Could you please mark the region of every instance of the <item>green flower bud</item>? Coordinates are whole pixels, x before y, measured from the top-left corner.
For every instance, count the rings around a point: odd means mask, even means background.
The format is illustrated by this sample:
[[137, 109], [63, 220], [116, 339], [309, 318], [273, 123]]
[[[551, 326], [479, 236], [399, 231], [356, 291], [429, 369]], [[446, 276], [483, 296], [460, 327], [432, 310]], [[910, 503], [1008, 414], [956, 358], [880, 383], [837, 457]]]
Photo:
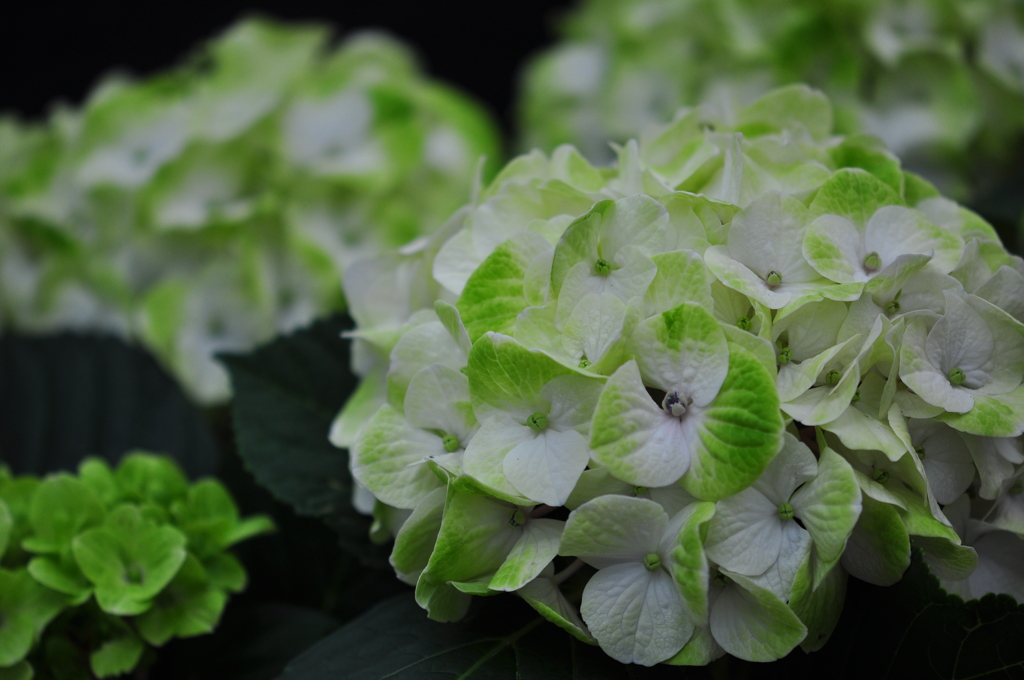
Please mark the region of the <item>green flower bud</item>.
[[712, 580], [715, 584], [723, 587], [727, 585], [731, 581], [727, 577], [719, 572], [720, 573], [716, 573]]
[[525, 513], [521, 509], [517, 508], [511, 515], [508, 523], [511, 528], [517, 528], [521, 526], [525, 523], [527, 518]]
[[897, 313], [901, 310], [901, 305], [899, 301], [894, 299], [887, 304], [885, 308], [886, 313], [890, 315]]
[[782, 274], [775, 270], [770, 270], [764, 279], [770, 288], [774, 288], [782, 284]]
[[792, 359], [792, 352], [789, 347], [785, 347], [779, 351], [778, 359], [779, 363], [783, 365], [789, 363]]
[[882, 263], [879, 254], [874, 251], [866, 255], [863, 264], [865, 270], [869, 272], [874, 272], [881, 268]]
[[840, 380], [840, 374], [838, 370], [832, 369], [826, 374], [825, 379], [825, 384], [833, 386], [838, 384]]
[[585, 358], [582, 358], [578, 365], [578, 368], [584, 369], [592, 365], [592, 362]]
[[925, 448], [922, 446], [924, 445], [920, 445], [915, 447], [915, 451], [922, 460], [925, 458]]
[[950, 370], [948, 377], [950, 384], [956, 386], [963, 384], [966, 379], [966, 375], [962, 368], [957, 367]]
[[859, 389], [860, 388], [856, 389], [854, 394], [851, 400], [851, 403], [855, 403], [859, 402], [861, 398], [861, 394]]
[[879, 468], [874, 472], [873, 477], [876, 482], [883, 484], [888, 481], [891, 475], [888, 469], [883, 468]]
[[545, 414], [538, 412], [530, 415], [525, 424], [536, 431], [539, 432], [547, 428], [547, 419]]
[[794, 515], [794, 511], [792, 505], [787, 502], [781, 504], [778, 509], [779, 515], [783, 520], [793, 519]]
[[635, 486], [633, 489], [634, 496], [639, 496], [646, 492], [647, 488], [648, 487], [640, 486]]
[[736, 326], [742, 330], [746, 331], [750, 330], [751, 326], [751, 321], [747, 316], [742, 316], [737, 319]]
[[612, 270], [611, 265], [604, 258], [599, 258], [595, 264], [595, 271], [600, 275], [605, 275], [609, 274]]
[[443, 445], [446, 451], [450, 453], [457, 451], [460, 447], [460, 443], [458, 439], [454, 436], [449, 434], [445, 434], [442, 439]]
[[655, 571], [660, 568], [660, 558], [656, 553], [652, 553], [647, 555], [644, 559], [644, 564], [645, 568], [649, 571]]

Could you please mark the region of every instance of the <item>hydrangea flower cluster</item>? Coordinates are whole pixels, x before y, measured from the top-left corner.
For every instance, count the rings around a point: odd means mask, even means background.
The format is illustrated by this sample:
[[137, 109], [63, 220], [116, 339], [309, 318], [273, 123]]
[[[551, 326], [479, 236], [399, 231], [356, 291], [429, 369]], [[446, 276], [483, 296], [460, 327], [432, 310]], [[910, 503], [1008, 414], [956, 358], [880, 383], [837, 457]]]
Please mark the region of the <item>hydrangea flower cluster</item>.
[[[874, 137], [834, 135], [828, 98], [803, 85], [771, 92], [729, 118], [707, 107], [680, 110], [673, 122], [619, 148], [614, 168], [594, 168], [571, 146], [515, 158], [431, 239], [348, 268], [345, 283], [354, 319], [353, 365], [364, 381], [334, 422], [331, 441], [350, 450], [351, 472], [362, 487], [355, 505], [375, 515], [378, 535], [395, 535], [391, 563], [434, 620], [458, 620], [472, 596], [515, 591], [548, 619], [624, 663], [704, 664], [726, 653], [752, 661], [773, 661], [799, 645], [810, 652], [824, 644], [840, 616], [848, 574], [882, 586], [899, 581], [917, 545], [946, 588], [970, 598], [994, 591], [1024, 597], [1024, 497], [1022, 485], [1024, 406], [1024, 263], [1004, 250], [990, 225], [909, 172]], [[580, 601], [561, 589], [568, 579], [586, 580]]]
[[878, 136], [910, 167], [924, 173], [947, 193], [965, 197], [972, 181], [990, 182], [1000, 161], [1005, 161], [1024, 129], [1024, 17], [1020, 4], [1007, 0], [960, 2], [953, 0], [743, 0], [723, 3], [712, 0], [586, 0], [563, 22], [563, 42], [536, 59], [524, 74], [521, 108], [524, 148], [552, 149], [559, 143], [574, 143], [593, 161], [609, 159], [605, 139], [623, 141], [640, 133], [646, 125], [663, 123], [679, 107], [709, 100], [748, 102], [773, 87], [802, 81], [824, 90], [837, 105], [837, 128], [842, 133], [865, 132]]
[[109, 677], [135, 670], [148, 646], [160, 647], [172, 638], [206, 634], [215, 628], [230, 594], [244, 590], [247, 574], [239, 561], [226, 551], [231, 545], [274, 528], [268, 517], [258, 516], [242, 520], [227, 490], [216, 480], [206, 479], [190, 485], [175, 464], [167, 458], [138, 452], [127, 455], [114, 471], [102, 459], [85, 459], [75, 475], [60, 473], [46, 477], [14, 476], [0, 467], [0, 677], [31, 679], [33, 661], [68, 677]]
[[226, 372], [211, 358], [218, 351], [241, 351], [344, 306], [340, 275], [352, 259], [399, 245], [438, 227], [468, 197], [481, 155], [497, 156], [497, 137], [486, 115], [465, 97], [423, 76], [406, 47], [379, 33], [354, 34], [329, 52], [326, 28], [249, 20], [232, 27], [179, 69], [137, 82], [115, 76], [99, 84], [81, 109], [58, 108], [45, 125], [0, 120], [0, 323], [21, 331], [100, 330], [143, 340], [203, 404], [225, 400], [230, 390]]

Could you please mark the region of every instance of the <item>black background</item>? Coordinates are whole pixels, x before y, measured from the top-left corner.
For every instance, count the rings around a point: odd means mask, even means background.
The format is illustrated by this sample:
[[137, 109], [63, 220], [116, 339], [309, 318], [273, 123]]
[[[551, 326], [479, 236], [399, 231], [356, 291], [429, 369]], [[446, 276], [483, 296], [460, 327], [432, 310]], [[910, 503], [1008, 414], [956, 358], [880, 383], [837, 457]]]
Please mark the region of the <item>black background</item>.
[[354, 0], [228, 1], [198, 5], [166, 1], [121, 3], [99, 2], [45, 2], [22, 0], [6, 4], [0, 26], [0, 112], [15, 112], [25, 119], [45, 115], [53, 101], [61, 100], [77, 106], [102, 75], [116, 69], [139, 75], [152, 74], [178, 63], [198, 42], [215, 35], [239, 17], [254, 12], [279, 19], [328, 21], [341, 36], [360, 28], [383, 28], [412, 44], [429, 72], [479, 99], [497, 116], [508, 134], [511, 130], [513, 98], [518, 71], [526, 56], [554, 41], [557, 17], [570, 5], [569, 0], [517, 0], [513, 2], [451, 2], [444, 0]]

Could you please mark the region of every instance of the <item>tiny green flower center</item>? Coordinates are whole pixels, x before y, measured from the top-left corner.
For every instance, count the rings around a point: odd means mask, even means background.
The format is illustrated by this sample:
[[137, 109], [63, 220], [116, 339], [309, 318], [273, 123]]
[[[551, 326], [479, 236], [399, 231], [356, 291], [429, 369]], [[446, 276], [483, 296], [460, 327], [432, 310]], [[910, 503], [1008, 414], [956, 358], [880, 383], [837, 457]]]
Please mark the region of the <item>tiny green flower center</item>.
[[127, 583], [135, 585], [141, 584], [143, 581], [143, 571], [137, 564], [126, 564], [124, 571], [124, 579]]
[[633, 489], [634, 496], [639, 496], [646, 492], [647, 488], [648, 487], [640, 486], [635, 486]]
[[715, 574], [713, 578], [713, 582], [717, 585], [725, 587], [729, 583], [729, 579], [724, 575], [719, 572]]
[[1008, 492], [1012, 495], [1016, 496], [1021, 494], [1024, 490], [1024, 483], [1020, 479], [1016, 483], [1011, 486]]
[[792, 505], [787, 502], [780, 505], [778, 509], [779, 515], [783, 520], [788, 520], [793, 519], [794, 515], [794, 511]]
[[539, 432], [547, 428], [547, 418], [545, 414], [538, 412], [528, 417], [526, 423], [529, 427], [538, 432]]
[[645, 568], [649, 571], [655, 571], [660, 568], [660, 558], [656, 553], [652, 553], [647, 555], [644, 559], [644, 564]]
[[517, 528], [523, 525], [526, 521], [526, 514], [522, 510], [517, 508], [511, 515], [508, 522], [509, 526], [513, 528]]
[[854, 394], [851, 400], [851, 403], [855, 403], [859, 402], [861, 398], [861, 394], [859, 389], [860, 388], [856, 389]]
[[460, 443], [457, 437], [449, 434], [443, 435], [442, 442], [444, 447], [447, 452], [451, 453], [457, 451], [460, 447]]
[[792, 361], [792, 350], [788, 347], [784, 347], [786, 348], [781, 349], [778, 356], [779, 363], [784, 365]]
[[885, 310], [887, 314], [893, 314], [898, 313], [901, 309], [901, 303], [897, 300], [892, 300], [886, 305]]
[[956, 367], [949, 371], [948, 377], [950, 384], [956, 386], [963, 384], [966, 379], [966, 375], [962, 368]]
[[736, 326], [742, 330], [746, 331], [750, 330], [751, 326], [751, 321], [747, 316], [742, 316], [737, 319]]
[[915, 451], [921, 459], [925, 459], [925, 449], [923, 445], [920, 445], [915, 447]]
[[584, 369], [592, 365], [592, 362], [585, 358], [582, 358], [578, 364], [578, 368]]
[[881, 268], [882, 263], [879, 254], [874, 251], [866, 255], [863, 264], [865, 270], [869, 272], [874, 272]]
[[883, 468], [879, 468], [874, 472], [873, 476], [874, 480], [880, 484], [883, 484], [889, 480], [890, 476], [890, 470]]
[[782, 284], [782, 274], [775, 270], [770, 270], [764, 279], [770, 288], [774, 288]]
[[595, 264], [595, 271], [600, 275], [608, 275], [612, 270], [610, 263], [603, 258], [599, 258]]
[[680, 395], [678, 391], [674, 391], [666, 394], [665, 398], [663, 399], [662, 406], [665, 411], [676, 417], [681, 417], [687, 412], [687, 404], [685, 399]]
[[826, 374], [825, 379], [825, 383], [828, 385], [833, 386], [838, 384], [840, 380], [840, 374], [838, 370], [832, 369]]

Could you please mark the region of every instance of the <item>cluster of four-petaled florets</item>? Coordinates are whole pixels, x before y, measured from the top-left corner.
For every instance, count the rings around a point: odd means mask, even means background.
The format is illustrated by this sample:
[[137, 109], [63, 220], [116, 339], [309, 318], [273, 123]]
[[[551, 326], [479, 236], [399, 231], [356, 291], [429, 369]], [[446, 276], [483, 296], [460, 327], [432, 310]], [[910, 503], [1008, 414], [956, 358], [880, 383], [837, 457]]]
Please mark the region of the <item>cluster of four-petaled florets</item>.
[[[470, 595], [514, 590], [552, 621], [624, 662], [702, 664], [726, 652], [754, 661], [780, 658], [801, 642], [809, 651], [824, 644], [842, 608], [847, 572], [880, 585], [898, 581], [916, 544], [946, 587], [974, 597], [993, 588], [1024, 593], [1024, 577], [1005, 557], [1024, 552], [1022, 510], [1013, 491], [1024, 459], [1019, 439], [1024, 423], [1024, 266], [1005, 252], [988, 224], [943, 198], [868, 140], [831, 137], [828, 102], [804, 87], [780, 89], [711, 129], [704, 110], [682, 111], [671, 125], [620, 149], [616, 170], [593, 168], [570, 148], [517, 158], [430, 242], [351, 268], [345, 281], [354, 318], [357, 367], [367, 378], [334, 425], [333, 441], [352, 447], [352, 473], [369, 492], [380, 532], [396, 535], [392, 563], [432, 617], [448, 621], [464, 614]], [[575, 557], [592, 567], [578, 611], [558, 587], [579, 565], [555, 572], [557, 557]], [[986, 558], [1013, 578], [992, 580]], [[548, 510], [563, 506], [572, 511], [563, 522]]]

